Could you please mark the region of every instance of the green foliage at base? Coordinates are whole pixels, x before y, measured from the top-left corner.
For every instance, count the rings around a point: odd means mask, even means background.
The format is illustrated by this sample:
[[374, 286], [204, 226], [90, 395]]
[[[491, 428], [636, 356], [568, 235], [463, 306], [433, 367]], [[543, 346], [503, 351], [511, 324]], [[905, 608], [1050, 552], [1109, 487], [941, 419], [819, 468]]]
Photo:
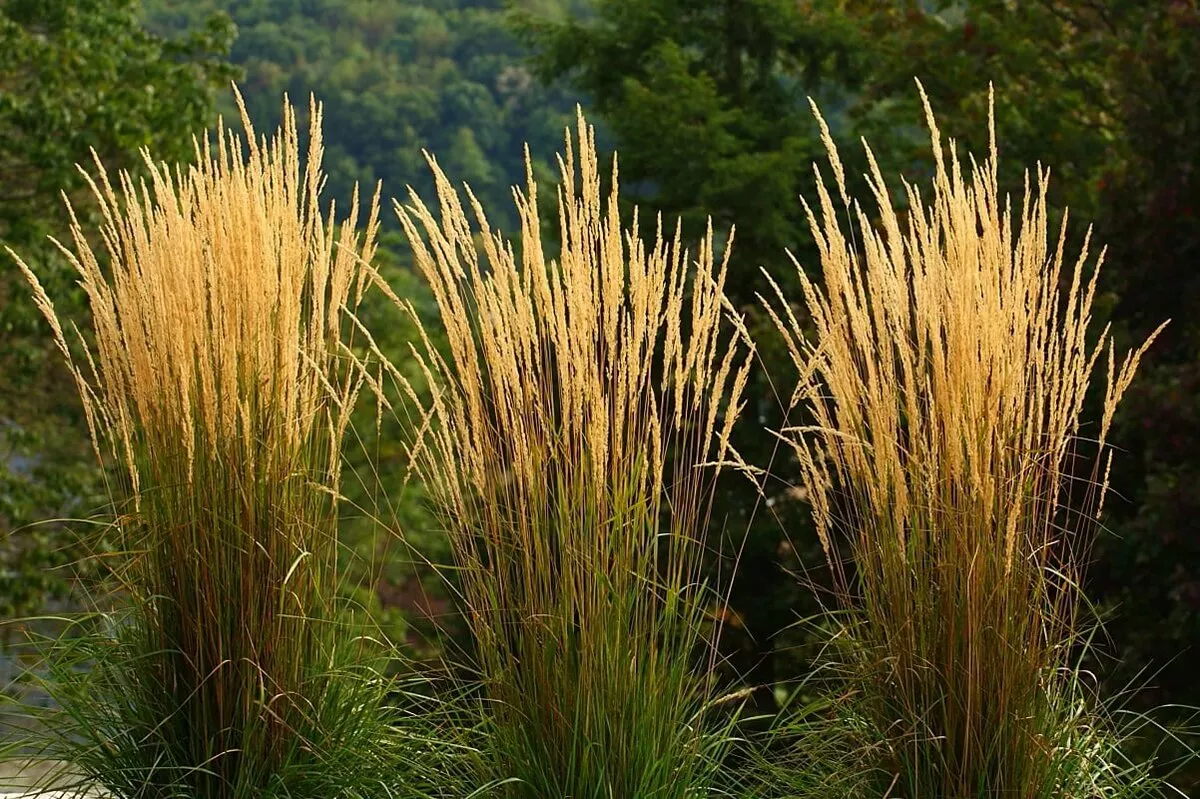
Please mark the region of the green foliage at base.
[[[117, 797], [157, 797], [175, 799], [207, 799], [214, 797], [419, 796], [401, 789], [420, 782], [417, 772], [423, 761], [432, 761], [428, 727], [423, 723], [414, 731], [398, 711], [374, 713], [348, 712], [352, 708], [388, 706], [396, 686], [384, 676], [382, 650], [347, 627], [331, 626], [328, 647], [312, 654], [301, 690], [311, 700], [286, 730], [243, 728], [241, 746], [197, 760], [198, 752], [209, 751], [212, 743], [192, 728], [196, 709], [182, 706], [171, 674], [155, 667], [155, 661], [170, 654], [156, 650], [156, 630], [130, 614], [79, 618], [60, 638], [39, 643], [45, 648], [37, 682], [58, 707], [35, 713], [34, 719], [43, 733], [27, 741], [24, 756], [57, 763], [80, 789], [99, 787]], [[277, 756], [268, 762], [249, 755], [269, 743]]]

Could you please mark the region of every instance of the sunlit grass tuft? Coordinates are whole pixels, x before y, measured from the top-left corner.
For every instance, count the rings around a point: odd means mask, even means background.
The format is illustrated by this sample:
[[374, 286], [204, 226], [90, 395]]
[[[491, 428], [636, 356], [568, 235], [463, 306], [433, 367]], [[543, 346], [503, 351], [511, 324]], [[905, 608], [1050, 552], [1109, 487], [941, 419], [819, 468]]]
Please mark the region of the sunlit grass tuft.
[[391, 373], [426, 428], [410, 449], [414, 468], [453, 547], [483, 687], [488, 743], [483, 750], [492, 776], [517, 778], [508, 787], [516, 797], [699, 797], [711, 785], [727, 739], [711, 727], [702, 612], [709, 596], [702, 579], [703, 540], [716, 476], [729, 453], [729, 432], [739, 409], [753, 348], [724, 295], [725, 265], [715, 266], [711, 230], [691, 262], [678, 231], [668, 240], [659, 226], [652, 244], [643, 243], [636, 217], [626, 228], [619, 217], [615, 162], [610, 192], [603, 192], [592, 130], [580, 117], [577, 154], [569, 136], [558, 197], [562, 247], [555, 259], [545, 251], [532, 172], [525, 193], [515, 192], [521, 230], [515, 246], [491, 229], [473, 196], [468, 210], [432, 157], [440, 216], [416, 197], [396, 210], [413, 249], [415, 265], [431, 287], [446, 335], [445, 354], [427, 338], [416, 352], [433, 394], [421, 402], [398, 371]]
[[34, 274], [18, 260], [78, 384], [98, 457], [109, 469], [119, 556], [114, 562], [122, 609], [108, 619], [108, 628], [53, 647], [47, 687], [63, 709], [50, 720], [48, 756], [68, 760], [87, 780], [121, 796], [249, 797], [384, 794], [395, 773], [378, 647], [347, 625], [348, 614], [337, 606], [336, 539], [341, 442], [362, 381], [338, 356], [346, 309], [360, 299], [377, 232], [377, 199], [371, 206], [365, 233], [356, 232], [357, 194], [342, 225], [321, 212], [321, 110], [312, 103], [307, 153], [302, 153], [295, 112], [285, 101], [282, 129], [271, 140], [257, 138], [242, 107], [245, 142], [228, 129], [197, 144], [195, 166], [173, 170], [144, 156], [148, 178], [136, 181], [123, 172], [114, 186], [97, 157], [97, 178], [88, 178], [103, 219], [98, 253], [72, 211], [73, 247], [59, 246], [77, 270], [92, 312], [92, 345], [68, 337]]
[[[1075, 661], [1080, 579], [1094, 525], [1102, 505], [1111, 455], [1104, 450], [1115, 409], [1153, 336], [1118, 363], [1106, 329], [1088, 343], [1099, 263], [1086, 270], [1087, 243], [1071, 269], [1064, 270], [1065, 219], [1053, 250], [1047, 228], [1047, 173], [1039, 169], [1035, 186], [1028, 179], [1014, 234], [1012, 209], [998, 187], [994, 130], [988, 159], [964, 172], [952, 145], [948, 164], [935, 122], [926, 102], [936, 167], [932, 194], [926, 198], [906, 182], [908, 214], [897, 214], [869, 147], [870, 183], [879, 212], [874, 219], [847, 197], [842, 164], [818, 112], [841, 203], [834, 201], [818, 176], [819, 208], [805, 207], [821, 256], [821, 281], [799, 272], [813, 337], [782, 302], [768, 304], [801, 374], [793, 401], [810, 415], [811, 424], [783, 432], [799, 462], [822, 544], [846, 602], [832, 650], [845, 700], [834, 709], [842, 725], [858, 726], [868, 751], [871, 790], [909, 799], [984, 797], [1088, 797], [1111, 794], [1132, 772], [1116, 773], [1109, 725], [1091, 705]], [[1096, 363], [1107, 360], [1102, 419], [1084, 440], [1079, 418]], [[842, 212], [854, 219], [850, 239], [842, 228]], [[848, 543], [850, 570], [838, 552]], [[1084, 450], [1097, 452], [1090, 467]]]

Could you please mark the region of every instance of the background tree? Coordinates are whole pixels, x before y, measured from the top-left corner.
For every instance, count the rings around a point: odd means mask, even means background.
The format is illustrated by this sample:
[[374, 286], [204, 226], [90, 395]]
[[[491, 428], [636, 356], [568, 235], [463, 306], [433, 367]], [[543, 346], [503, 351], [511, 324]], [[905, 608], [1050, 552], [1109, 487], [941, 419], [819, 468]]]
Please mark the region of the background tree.
[[[387, 195], [402, 198], [409, 183], [428, 197], [433, 185], [422, 149], [436, 153], [442, 167], [456, 180], [468, 182], [487, 207], [497, 209], [495, 222], [510, 230], [515, 217], [508, 187], [524, 183], [523, 143], [528, 142], [540, 172], [552, 175], [553, 156], [572, 117], [574, 102], [562, 87], [542, 87], [524, 64], [525, 50], [507, 27], [502, 0], [410, 0], [382, 3], [369, 0], [315, 0], [303, 3], [284, 0], [146, 0], [147, 21], [153, 30], [173, 34], [193, 28], [207, 13], [226, 12], [239, 28], [230, 57], [247, 75], [241, 87], [252, 117], [264, 127], [278, 122], [281, 94], [304, 97], [313, 92], [325, 105], [329, 128], [326, 134], [326, 162], [331, 176], [326, 195], [344, 207], [354, 181], [368, 187], [383, 179]], [[532, 2], [542, 13], [561, 16], [573, 7], [569, 0]]]
[[[0, 243], [22, 253], [57, 297], [70, 297], [63, 316], [74, 316], [80, 308], [66, 265], [46, 236], [64, 234], [67, 224], [61, 193], [76, 199], [84, 182], [74, 165], [89, 164], [91, 147], [111, 166], [137, 166], [139, 148], [148, 147], [161, 159], [187, 161], [192, 153], [192, 135], [211, 122], [214, 94], [236, 74], [224, 61], [234, 32], [228, 19], [215, 15], [201, 27], [170, 39], [151, 34], [143, 27], [137, 0], [7, 0], [0, 4]], [[77, 556], [61, 526], [41, 522], [87, 509], [98, 483], [81, 417], [68, 380], [13, 262], [0, 258], [0, 479], [0, 622], [38, 609], [48, 596], [63, 596], [68, 582], [62, 567]], [[91, 209], [82, 198], [75, 208]]]
[[[1194, 313], [1200, 302], [1200, 114], [1197, 67], [1200, 62], [1200, 5], [1194, 1], [1165, 3], [1124, 29], [1115, 65], [1123, 83], [1118, 99], [1129, 156], [1125, 163], [1101, 164], [1095, 184], [1100, 196], [1098, 223], [1114, 267], [1115, 316], [1133, 337], [1148, 329], [1154, 319], [1173, 318], [1168, 337], [1151, 351], [1147, 368], [1131, 394], [1119, 440], [1129, 451], [1118, 460], [1125, 467], [1114, 476], [1114, 484], [1126, 500], [1110, 507], [1112, 534], [1102, 539], [1091, 575], [1091, 592], [1113, 611], [1107, 626], [1115, 668], [1110, 668], [1109, 685], [1149, 680], [1150, 688], [1139, 697], [1140, 706], [1171, 702], [1200, 706], [1200, 687], [1190, 666], [1200, 654], [1200, 427], [1200, 322]], [[1200, 765], [1193, 763], [1189, 778], [1193, 791], [1200, 790]]]

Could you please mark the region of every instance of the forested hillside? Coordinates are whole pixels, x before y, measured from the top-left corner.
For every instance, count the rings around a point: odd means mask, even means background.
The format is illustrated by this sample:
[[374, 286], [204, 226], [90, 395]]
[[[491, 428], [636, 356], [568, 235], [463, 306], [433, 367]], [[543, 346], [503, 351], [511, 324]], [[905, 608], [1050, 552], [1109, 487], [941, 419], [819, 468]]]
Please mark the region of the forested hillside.
[[[424, 194], [432, 187], [421, 149], [434, 153], [447, 173], [469, 183], [499, 224], [512, 221], [509, 186], [524, 183], [523, 143], [528, 142], [541, 171], [560, 148], [563, 130], [573, 114], [576, 97], [564, 89], [543, 87], [523, 64], [527, 51], [508, 30], [503, 0], [250, 0], [146, 0], [145, 11], [149, 28], [163, 34], [192, 29], [215, 10], [229, 14], [238, 28], [230, 59], [246, 71], [241, 87], [256, 125], [265, 130], [277, 124], [283, 92], [304, 103], [312, 92], [325, 104], [326, 168], [331, 177], [327, 195], [344, 202], [355, 180], [368, 189], [382, 179], [387, 197], [404, 198], [404, 187], [411, 184]], [[571, 10], [572, 0], [529, 0], [523, 5], [540, 16], [557, 17]], [[232, 112], [232, 100], [222, 107]]]

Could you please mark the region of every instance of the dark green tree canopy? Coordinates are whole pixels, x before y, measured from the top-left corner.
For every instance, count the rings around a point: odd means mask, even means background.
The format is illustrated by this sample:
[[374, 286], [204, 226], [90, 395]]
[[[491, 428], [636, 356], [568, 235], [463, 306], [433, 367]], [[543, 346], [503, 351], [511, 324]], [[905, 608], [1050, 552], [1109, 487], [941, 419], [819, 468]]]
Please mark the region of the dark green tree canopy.
[[535, 63], [543, 80], [567, 78], [586, 95], [618, 144], [623, 182], [633, 190], [632, 200], [646, 202], [669, 217], [681, 216], [687, 228], [698, 233], [709, 215], [719, 230], [738, 224], [734, 254], [735, 300], [749, 305], [764, 285], [758, 270], [765, 264], [776, 276], [790, 271], [784, 250], [803, 253], [810, 242], [797, 194], [811, 182], [813, 161], [822, 159], [819, 132], [805, 99], [808, 94], [821, 98], [824, 110], [836, 120], [843, 104], [834, 90], [852, 80], [859, 67], [841, 32], [793, 0], [596, 0], [588, 16], [563, 21], [518, 14], [518, 28], [535, 49]]

